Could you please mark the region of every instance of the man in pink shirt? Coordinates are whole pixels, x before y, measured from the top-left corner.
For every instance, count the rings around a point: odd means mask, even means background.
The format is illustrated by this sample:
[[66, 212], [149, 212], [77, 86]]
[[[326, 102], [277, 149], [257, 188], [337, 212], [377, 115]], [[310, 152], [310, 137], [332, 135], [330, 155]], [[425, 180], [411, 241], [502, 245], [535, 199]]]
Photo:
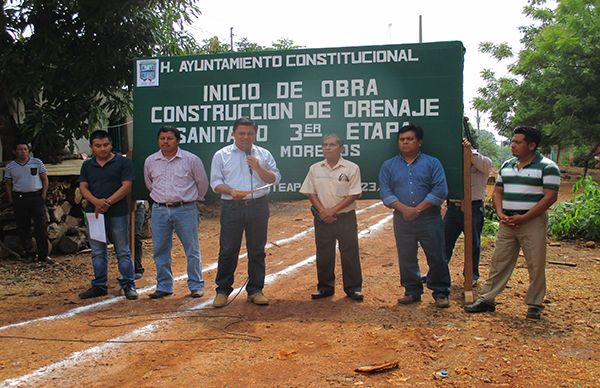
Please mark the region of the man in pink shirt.
[[196, 202], [203, 200], [208, 188], [208, 180], [202, 161], [195, 155], [179, 148], [180, 134], [177, 128], [163, 125], [158, 132], [158, 143], [160, 150], [146, 158], [144, 166], [144, 179], [153, 201], [151, 216], [151, 223], [153, 239], [153, 252], [157, 275], [157, 284], [156, 291], [148, 296], [154, 299], [162, 298], [173, 293], [173, 277], [171, 266], [172, 235], [174, 230], [182, 243], [187, 260], [188, 287], [192, 298], [201, 298], [204, 293], [204, 284], [198, 234], [199, 216]]

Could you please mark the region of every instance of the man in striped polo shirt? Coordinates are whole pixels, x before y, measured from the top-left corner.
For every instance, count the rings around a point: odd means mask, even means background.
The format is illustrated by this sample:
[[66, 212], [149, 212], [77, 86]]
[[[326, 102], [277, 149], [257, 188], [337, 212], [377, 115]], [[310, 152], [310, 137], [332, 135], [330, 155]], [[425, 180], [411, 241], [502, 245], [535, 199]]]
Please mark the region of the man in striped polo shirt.
[[31, 223], [33, 219], [37, 251], [37, 261], [52, 264], [53, 262], [48, 256], [48, 242], [46, 224], [46, 215], [45, 202], [48, 185], [47, 169], [41, 160], [30, 156], [28, 143], [24, 141], [17, 141], [14, 147], [15, 160], [10, 162], [6, 167], [5, 178], [5, 187], [8, 199], [13, 205], [17, 228], [22, 245], [24, 255], [31, 258], [36, 256], [31, 238]]
[[512, 152], [515, 157], [504, 162], [499, 171], [493, 196], [493, 201], [500, 223], [495, 250], [492, 258], [489, 275], [477, 300], [473, 304], [465, 306], [465, 311], [472, 313], [491, 311], [495, 311], [495, 298], [505, 287], [514, 269], [519, 253], [519, 248], [523, 250], [529, 273], [530, 282], [525, 301], [528, 306], [527, 318], [540, 320], [546, 288], [545, 272], [546, 252], [547, 209], [556, 201], [560, 183], [560, 172], [556, 164], [536, 151], [542, 136], [538, 129], [531, 127], [517, 127], [513, 132], [511, 147]]

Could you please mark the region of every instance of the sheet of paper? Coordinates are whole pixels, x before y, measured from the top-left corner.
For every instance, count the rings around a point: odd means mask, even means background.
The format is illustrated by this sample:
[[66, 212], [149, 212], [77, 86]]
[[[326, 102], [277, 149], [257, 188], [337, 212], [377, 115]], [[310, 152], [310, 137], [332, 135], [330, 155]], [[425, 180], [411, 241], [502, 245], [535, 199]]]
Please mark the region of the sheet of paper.
[[100, 242], [107, 243], [106, 233], [105, 228], [104, 215], [99, 213], [97, 219], [94, 213], [89, 213], [85, 212], [86, 216], [90, 239], [92, 239]]
[[250, 193], [257, 192], [257, 191], [265, 189], [271, 186], [273, 186], [273, 184], [271, 183], [269, 184], [267, 184], [263, 186], [259, 187], [249, 191]]

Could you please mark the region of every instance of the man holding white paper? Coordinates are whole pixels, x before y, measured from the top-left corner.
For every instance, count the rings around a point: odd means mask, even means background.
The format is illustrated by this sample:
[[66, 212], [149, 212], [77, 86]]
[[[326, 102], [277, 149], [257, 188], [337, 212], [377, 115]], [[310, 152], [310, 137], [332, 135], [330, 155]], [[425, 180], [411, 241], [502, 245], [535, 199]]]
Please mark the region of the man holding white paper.
[[233, 290], [234, 274], [237, 266], [243, 233], [245, 233], [248, 256], [248, 283], [246, 287], [249, 302], [259, 305], [267, 305], [269, 302], [262, 292], [265, 276], [265, 247], [267, 236], [269, 209], [267, 198], [270, 185], [278, 183], [281, 177], [272, 154], [264, 148], [255, 145], [257, 126], [255, 122], [247, 118], [240, 118], [233, 124], [233, 133], [234, 143], [220, 149], [213, 157], [211, 169], [211, 186], [214, 191], [221, 194], [222, 203], [221, 216], [220, 250], [218, 260], [218, 269], [216, 277], [217, 293], [213, 303], [214, 308], [227, 306], [228, 296]]
[[[106, 236], [112, 242], [117, 256], [120, 275], [120, 285], [127, 299], [133, 300], [139, 298], [134, 283], [134, 269], [131, 255], [129, 237], [129, 212], [126, 196], [131, 191], [132, 183], [134, 178], [132, 161], [118, 154], [112, 152], [112, 141], [107, 131], [97, 130], [90, 135], [90, 147], [94, 156], [83, 163], [79, 179], [82, 196], [87, 200], [86, 210], [86, 216], [90, 230], [90, 243], [94, 273], [94, 278], [91, 283], [91, 288], [79, 294], [80, 299], [86, 299], [106, 295], [108, 286], [108, 257]], [[104, 218], [105, 237], [92, 230]]]

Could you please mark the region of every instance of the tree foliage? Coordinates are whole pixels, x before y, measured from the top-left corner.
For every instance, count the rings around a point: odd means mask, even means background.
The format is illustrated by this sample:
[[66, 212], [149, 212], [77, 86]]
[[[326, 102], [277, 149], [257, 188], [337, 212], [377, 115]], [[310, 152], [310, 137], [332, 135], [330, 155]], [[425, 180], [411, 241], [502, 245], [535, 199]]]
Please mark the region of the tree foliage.
[[31, 139], [37, 154], [49, 161], [56, 160], [57, 152], [77, 138], [86, 136], [90, 128], [120, 121], [131, 111], [130, 93], [133, 80], [133, 60], [138, 57], [154, 55], [174, 55], [200, 51], [199, 45], [183, 28], [199, 11], [194, 0], [52, 0], [2, 0], [2, 13], [0, 17], [0, 132], [5, 140], [19, 136]]
[[[554, 9], [548, 8], [545, 0], [530, 0], [524, 11], [535, 23], [521, 28], [524, 48], [519, 52], [516, 61], [508, 66], [509, 76], [497, 77], [491, 70], [484, 70], [481, 75], [485, 83], [474, 102], [476, 108], [490, 113], [491, 119], [503, 135], [510, 136], [510, 132], [516, 125], [534, 125], [543, 130], [545, 137], [544, 145], [557, 144], [562, 146], [575, 145], [586, 145], [590, 151], [595, 150], [600, 142], [600, 54], [600, 11], [597, 0], [559, 0]], [[513, 53], [508, 45], [485, 42], [480, 45], [480, 51], [488, 53], [498, 60], [510, 59]]]
[[[234, 48], [236, 52], [256, 52], [260, 51], [283, 50], [297, 49], [303, 47], [296, 44], [292, 39], [282, 38], [272, 42], [271, 46], [264, 46], [250, 41], [245, 37], [240, 37], [234, 44]], [[233, 51], [229, 43], [223, 42], [216, 36], [203, 40], [203, 44], [201, 47], [201, 53], [213, 54]]]

